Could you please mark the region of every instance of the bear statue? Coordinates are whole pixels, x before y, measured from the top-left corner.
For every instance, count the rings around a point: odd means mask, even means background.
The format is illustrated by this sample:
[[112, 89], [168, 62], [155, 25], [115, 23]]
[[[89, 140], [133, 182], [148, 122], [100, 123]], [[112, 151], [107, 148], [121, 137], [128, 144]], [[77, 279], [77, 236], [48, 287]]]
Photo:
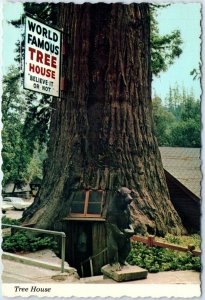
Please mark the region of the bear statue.
[[117, 192], [108, 207], [107, 217], [106, 219], [107, 237], [108, 263], [112, 266], [113, 270], [117, 271], [121, 270], [124, 265], [127, 265], [126, 259], [131, 249], [130, 237], [135, 234], [133, 228], [131, 224], [129, 207], [128, 207], [132, 200], [131, 194], [131, 190], [125, 187], [121, 187]]

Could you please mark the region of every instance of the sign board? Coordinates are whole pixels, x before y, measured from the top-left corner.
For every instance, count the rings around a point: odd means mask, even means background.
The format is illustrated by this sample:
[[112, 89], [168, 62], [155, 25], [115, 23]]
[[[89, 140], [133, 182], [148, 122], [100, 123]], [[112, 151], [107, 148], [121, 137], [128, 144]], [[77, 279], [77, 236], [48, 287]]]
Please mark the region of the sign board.
[[24, 81], [24, 88], [37, 92], [58, 97], [60, 96], [60, 80], [61, 58], [61, 32], [30, 17], [26, 16], [25, 44], [25, 58]]

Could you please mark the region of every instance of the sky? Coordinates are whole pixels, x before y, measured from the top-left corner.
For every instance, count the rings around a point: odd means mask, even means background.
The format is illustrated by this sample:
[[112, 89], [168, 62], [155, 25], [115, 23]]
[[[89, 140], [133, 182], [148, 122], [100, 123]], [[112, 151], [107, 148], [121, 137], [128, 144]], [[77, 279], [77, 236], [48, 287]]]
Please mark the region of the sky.
[[185, 88], [189, 90], [192, 88], [195, 95], [199, 100], [201, 92], [200, 80], [193, 80], [193, 76], [190, 75], [190, 72], [195, 68], [197, 68], [200, 61], [201, 47], [201, 27], [200, 23], [201, 17], [200, 3], [188, 3], [184, 4], [180, 3], [173, 4], [166, 8], [161, 9], [158, 15], [158, 20], [159, 24], [160, 34], [166, 34], [178, 29], [180, 30], [183, 42], [182, 49], [183, 51], [179, 58], [175, 60], [175, 63], [171, 66], [169, 68], [167, 72], [161, 72], [160, 77], [158, 78], [154, 78], [154, 81], [152, 85], [152, 89], [160, 96], [164, 99], [170, 86], [174, 86], [176, 83], [180, 86], [184, 86]]
[[[160, 10], [158, 16], [159, 28], [160, 34], [168, 34], [177, 29], [180, 30], [183, 43], [182, 48], [183, 52], [179, 58], [175, 60], [174, 64], [170, 66], [167, 72], [161, 72], [159, 78], [153, 77], [152, 88], [153, 94], [160, 96], [163, 101], [168, 93], [170, 85], [173, 88], [177, 83], [180, 87], [184, 87], [188, 92], [192, 89], [196, 98], [199, 99], [201, 94], [201, 88], [199, 79], [194, 81], [190, 73], [195, 67], [196, 69], [200, 61], [201, 31], [200, 21], [201, 19], [200, 3], [176, 3]], [[18, 2], [16, 3], [10, 3], [8, 2], [3, 4], [3, 66], [2, 71], [5, 75], [10, 65], [14, 64], [15, 50], [15, 44], [18, 38], [20, 38], [20, 30], [15, 28], [10, 24], [7, 23], [7, 21], [19, 18], [22, 12], [22, 4]]]
[[16, 54], [15, 53], [15, 44], [19, 38], [20, 40], [21, 38], [21, 30], [20, 30], [16, 28], [12, 25], [7, 22], [9, 21], [18, 19], [21, 15], [23, 11], [22, 4], [20, 3], [10, 3], [8, 2], [3, 4], [3, 45], [2, 54], [3, 58], [2, 71], [5, 75], [8, 71], [9, 66], [15, 63], [14, 59]]

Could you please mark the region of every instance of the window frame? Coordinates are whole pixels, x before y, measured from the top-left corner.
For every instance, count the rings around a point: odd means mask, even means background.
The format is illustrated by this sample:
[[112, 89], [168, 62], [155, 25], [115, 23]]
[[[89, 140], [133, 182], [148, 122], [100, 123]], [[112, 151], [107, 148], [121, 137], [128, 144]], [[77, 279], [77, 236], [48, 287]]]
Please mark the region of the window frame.
[[[69, 212], [70, 217], [93, 217], [93, 218], [97, 217], [101, 217], [102, 215], [102, 210], [104, 202], [104, 190], [85, 190], [85, 196], [84, 205], [84, 209], [83, 213], [73, 213], [71, 210], [71, 206], [70, 209], [70, 214]], [[92, 192], [99, 192], [103, 195], [101, 195], [101, 200], [100, 205], [101, 203], [101, 209], [100, 213], [94, 214], [88, 213], [88, 209], [90, 193]], [[72, 207], [72, 204], [71, 205]]]

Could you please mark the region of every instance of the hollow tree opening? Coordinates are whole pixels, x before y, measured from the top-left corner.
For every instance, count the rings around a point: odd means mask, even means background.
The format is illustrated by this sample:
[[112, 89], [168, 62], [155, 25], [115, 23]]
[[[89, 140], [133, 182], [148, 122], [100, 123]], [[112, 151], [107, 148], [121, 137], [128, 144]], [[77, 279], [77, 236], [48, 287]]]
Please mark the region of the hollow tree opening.
[[180, 220], [170, 201], [157, 143], [153, 130], [153, 122], [151, 100], [150, 41], [150, 18], [149, 5], [145, 3], [125, 5], [120, 3], [110, 4], [100, 3], [94, 4], [86, 3], [79, 5], [72, 3], [60, 3], [56, 4], [58, 11], [58, 26], [64, 30], [64, 40], [67, 51], [63, 58], [63, 71], [67, 84], [67, 88], [62, 98], [53, 100], [50, 130], [50, 139], [48, 147], [48, 158], [46, 164], [42, 186], [32, 206], [24, 212], [23, 219], [24, 223], [33, 223], [42, 228], [53, 228], [55, 223], [69, 214], [71, 204], [77, 192], [84, 190], [102, 190], [106, 191], [105, 202], [105, 207], [119, 187], [125, 186], [132, 190], [135, 199], [131, 209], [135, 228], [142, 233], [146, 231], [163, 235], [167, 232], [182, 233], [183, 227]]

